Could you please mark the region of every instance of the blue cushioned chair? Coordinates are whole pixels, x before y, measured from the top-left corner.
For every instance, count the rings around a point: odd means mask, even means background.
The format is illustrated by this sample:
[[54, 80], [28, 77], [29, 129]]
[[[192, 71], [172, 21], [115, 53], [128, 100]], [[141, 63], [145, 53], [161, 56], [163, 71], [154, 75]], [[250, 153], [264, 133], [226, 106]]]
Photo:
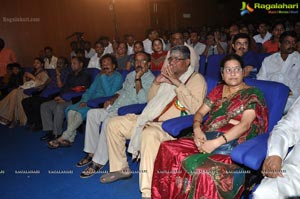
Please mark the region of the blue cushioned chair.
[[270, 55], [272, 54], [268, 53], [259, 53], [257, 54], [258, 62], [258, 66], [257, 71], [258, 73], [262, 65], [263, 60]]
[[[289, 89], [288, 87], [281, 83], [275, 82], [258, 80], [245, 78], [245, 82], [249, 85], [254, 86], [260, 88], [264, 95], [269, 112], [269, 118], [268, 133], [272, 130], [275, 124], [281, 119], [286, 102], [288, 97]], [[240, 164], [242, 164], [252, 169], [258, 170], [266, 154], [266, 145], [268, 134], [263, 134], [244, 143], [239, 145], [232, 151], [231, 156], [234, 161]], [[162, 127], [166, 131], [175, 137], [179, 135], [182, 130], [192, 126], [193, 122], [193, 116], [186, 116], [172, 119], [164, 122]], [[182, 128], [179, 127], [182, 126]]]
[[205, 76], [209, 76], [214, 78], [221, 79], [220, 70], [220, 65], [221, 61], [225, 56], [225, 54], [218, 54], [214, 55], [210, 55], [207, 59], [207, 65], [206, 69]]
[[[40, 94], [40, 92], [43, 97], [47, 97], [51, 95], [59, 92], [59, 89], [47, 89], [47, 87], [44, 87], [46, 88], [42, 90], [42, 91], [37, 88], [34, 88], [24, 89], [23, 93], [30, 96], [31, 95]], [[47, 72], [50, 78], [50, 79], [54, 79], [56, 75], [55, 69], [46, 69]], [[29, 68], [28, 70], [30, 70]]]
[[199, 64], [199, 71], [198, 72], [203, 75], [205, 75], [206, 69], [206, 56], [204, 55], [200, 55]]

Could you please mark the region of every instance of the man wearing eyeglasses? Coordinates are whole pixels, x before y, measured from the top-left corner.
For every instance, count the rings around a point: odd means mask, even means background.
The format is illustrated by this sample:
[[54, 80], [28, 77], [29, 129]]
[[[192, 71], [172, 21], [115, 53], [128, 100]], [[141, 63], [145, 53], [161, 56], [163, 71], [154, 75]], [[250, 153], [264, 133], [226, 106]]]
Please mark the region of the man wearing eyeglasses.
[[[146, 103], [147, 99], [147, 95], [152, 83], [155, 77], [149, 69], [151, 59], [150, 55], [144, 52], [138, 52], [135, 56], [135, 70], [128, 74], [123, 85], [122, 89], [117, 92], [112, 98], [104, 103], [104, 107], [100, 109], [91, 109], [87, 114], [86, 130], [84, 150], [87, 153], [85, 157], [78, 162], [76, 166], [81, 167], [89, 165], [80, 175], [81, 178], [87, 178], [92, 176], [98, 171], [104, 167], [108, 160], [108, 155], [106, 137], [106, 125], [108, 120], [113, 117], [117, 115], [118, 108], [128, 105], [133, 104], [139, 104]], [[102, 124], [100, 129], [101, 122]]]
[[258, 61], [257, 54], [253, 51], [249, 50], [250, 40], [250, 36], [244, 33], [238, 33], [233, 37], [232, 46], [234, 53], [242, 57], [244, 64], [244, 72], [245, 70], [244, 76], [247, 77], [252, 78], [256, 78], [257, 71], [258, 65]]
[[257, 79], [262, 80], [266, 80], [280, 82], [284, 84], [290, 88], [291, 92], [286, 105], [284, 112], [286, 113], [290, 107], [294, 102], [300, 94], [300, 54], [296, 50], [297, 34], [293, 31], [287, 31], [282, 33], [279, 39], [280, 45], [280, 52], [275, 53], [265, 58], [262, 64], [262, 67], [257, 75]]
[[110, 173], [102, 175], [100, 181], [103, 183], [110, 183], [118, 180], [130, 178], [132, 174], [127, 161], [125, 143], [126, 139], [131, 139], [128, 150], [134, 157], [141, 160], [139, 173], [140, 185], [140, 189], [142, 193], [142, 199], [151, 198], [151, 187], [154, 162], [161, 142], [168, 140], [172, 140], [176, 139], [162, 129], [162, 122], [173, 118], [195, 113], [202, 104], [206, 93], [206, 83], [204, 78], [198, 73], [194, 72], [194, 65], [191, 64], [191, 56], [189, 48], [182, 45], [173, 47], [170, 51], [170, 55], [168, 59], [168, 64], [162, 69], [161, 74], [157, 76], [152, 85], [149, 92], [147, 105], [140, 115], [129, 114], [124, 116], [120, 116], [110, 119], [107, 125], [107, 137], [110, 165]]

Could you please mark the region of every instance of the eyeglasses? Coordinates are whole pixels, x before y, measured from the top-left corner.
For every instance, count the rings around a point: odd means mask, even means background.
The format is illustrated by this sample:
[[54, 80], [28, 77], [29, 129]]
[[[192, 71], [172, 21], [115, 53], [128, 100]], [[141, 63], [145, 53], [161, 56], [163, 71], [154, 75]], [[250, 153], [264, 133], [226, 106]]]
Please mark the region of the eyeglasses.
[[243, 69], [239, 67], [233, 68], [225, 67], [223, 71], [228, 74], [231, 74], [232, 72], [236, 73], [240, 73]]
[[169, 57], [168, 60], [169, 63], [173, 61], [176, 63], [182, 60], [186, 60], [183, 58], [173, 57]]
[[134, 63], [137, 64], [146, 64], [147, 62], [147, 60], [135, 60]]

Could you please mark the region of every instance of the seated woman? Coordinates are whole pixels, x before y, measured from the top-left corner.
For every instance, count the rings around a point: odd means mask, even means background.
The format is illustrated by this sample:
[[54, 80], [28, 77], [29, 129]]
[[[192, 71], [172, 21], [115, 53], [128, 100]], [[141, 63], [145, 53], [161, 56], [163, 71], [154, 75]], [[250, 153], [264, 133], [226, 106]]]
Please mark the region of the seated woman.
[[[246, 85], [243, 81], [244, 72], [243, 63], [240, 57], [234, 54], [230, 54], [225, 56], [221, 63], [221, 74], [225, 83], [216, 86], [208, 95], [203, 104], [195, 114], [193, 128], [194, 136], [172, 141], [163, 142], [160, 147], [155, 163], [152, 181], [152, 198], [173, 198], [171, 199], [180, 198], [239, 198], [243, 191], [244, 175], [241, 168], [233, 163], [230, 158], [230, 153], [235, 146], [261, 133], [266, 132], [268, 124], [267, 109], [262, 92], [257, 88]], [[208, 112], [208, 119], [201, 125], [204, 117]]]
[[262, 44], [262, 52], [265, 53], [273, 53], [278, 52], [280, 48], [279, 43], [279, 38], [281, 34], [285, 31], [285, 25], [281, 22], [276, 22], [272, 27], [272, 35], [271, 39], [267, 41]]
[[37, 88], [41, 90], [48, 83], [49, 77], [47, 73], [44, 69], [44, 61], [39, 58], [35, 58], [33, 65], [34, 69], [33, 73], [26, 72], [23, 77], [23, 85], [11, 91], [4, 99], [0, 101], [0, 123], [6, 125], [10, 125], [10, 127], [14, 127], [16, 124], [25, 125], [27, 121], [27, 118], [21, 103], [23, 99], [29, 97], [29, 96], [23, 93], [23, 89], [33, 88]]
[[[71, 69], [69, 68], [68, 67], [68, 62], [67, 58], [63, 57], [58, 57], [56, 69], [51, 69], [51, 71], [48, 71], [48, 75], [49, 75], [51, 79], [43, 91], [40, 95], [34, 95], [25, 99], [22, 100], [22, 105], [26, 115], [27, 119], [27, 125], [29, 125], [31, 130], [34, 131], [38, 131], [42, 129], [42, 124], [40, 112], [40, 107], [42, 103], [49, 101], [53, 99], [58, 95], [59, 91], [63, 86]], [[47, 92], [52, 94], [47, 95]]]
[[124, 70], [126, 67], [126, 65], [129, 59], [129, 56], [127, 54], [127, 48], [128, 50], [126, 43], [124, 42], [117, 42], [116, 41], [117, 45], [116, 49], [115, 54], [118, 64], [118, 69], [120, 70]]
[[166, 57], [168, 53], [168, 51], [164, 51], [163, 48], [163, 44], [161, 39], [155, 39], [152, 41], [152, 45], [153, 53], [151, 55], [151, 70], [154, 71], [160, 71], [162, 67]]
[[129, 71], [130, 71], [134, 70], [135, 66], [134, 62], [135, 60], [135, 54], [139, 52], [143, 52], [144, 50], [143, 42], [141, 41], [135, 41], [134, 44], [133, 50], [134, 54], [131, 54], [129, 57], [128, 61], [127, 61], [125, 69]]
[[76, 130], [82, 123], [86, 118], [88, 110], [91, 108], [87, 106], [87, 102], [91, 99], [102, 97], [106, 97], [114, 95], [122, 86], [122, 80], [123, 80], [122, 76], [119, 72], [115, 71], [117, 66], [117, 62], [115, 57], [111, 54], [107, 54], [101, 57], [100, 61], [102, 68], [101, 72], [97, 76], [90, 87], [83, 95], [81, 99], [78, 103], [68, 106], [65, 111], [67, 116], [67, 123], [68, 123], [66, 131], [63, 132], [62, 136], [57, 139], [48, 142], [48, 148], [57, 148], [61, 146], [68, 147], [66, 146], [71, 146], [75, 139], [76, 135]]

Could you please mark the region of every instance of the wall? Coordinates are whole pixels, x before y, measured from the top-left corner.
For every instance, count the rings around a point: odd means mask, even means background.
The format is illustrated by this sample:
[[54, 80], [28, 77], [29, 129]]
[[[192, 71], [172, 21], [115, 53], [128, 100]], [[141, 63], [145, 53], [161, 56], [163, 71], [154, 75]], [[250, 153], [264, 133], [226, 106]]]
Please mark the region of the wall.
[[[182, 27], [193, 26], [200, 26], [206, 24], [213, 25], [226, 23], [236, 17], [239, 13], [240, 3], [236, 3], [237, 0], [212, 0], [208, 1], [204, 0], [53, 0], [49, 1], [41, 0], [1, 0], [0, 13], [0, 37], [6, 41], [7, 47], [14, 49], [17, 55], [19, 62], [25, 66], [31, 65], [34, 57], [38, 55], [39, 51], [48, 45], [53, 47], [55, 55], [60, 56], [69, 56], [70, 48], [69, 44], [71, 40], [66, 40], [66, 37], [74, 32], [84, 32], [84, 39], [89, 40], [93, 42], [102, 35], [106, 35], [112, 37], [116, 37], [113, 17], [113, 13], [109, 8], [111, 1], [115, 1], [115, 8], [119, 34], [122, 40], [125, 33], [131, 33], [135, 35], [137, 39], [143, 39], [146, 31], [153, 23], [153, 14], [151, 14], [151, 5], [155, 2], [161, 2], [163, 6], [161, 13], [168, 13], [159, 16], [170, 18], [168, 20], [164, 19], [164, 24], [169, 23], [167, 26], [172, 30]], [[40, 21], [34, 22], [8, 22], [7, 19], [16, 17], [18, 18], [36, 18]], [[190, 13], [192, 18], [186, 19], [182, 17], [182, 13]], [[227, 12], [232, 5], [236, 5], [236, 12]]]

